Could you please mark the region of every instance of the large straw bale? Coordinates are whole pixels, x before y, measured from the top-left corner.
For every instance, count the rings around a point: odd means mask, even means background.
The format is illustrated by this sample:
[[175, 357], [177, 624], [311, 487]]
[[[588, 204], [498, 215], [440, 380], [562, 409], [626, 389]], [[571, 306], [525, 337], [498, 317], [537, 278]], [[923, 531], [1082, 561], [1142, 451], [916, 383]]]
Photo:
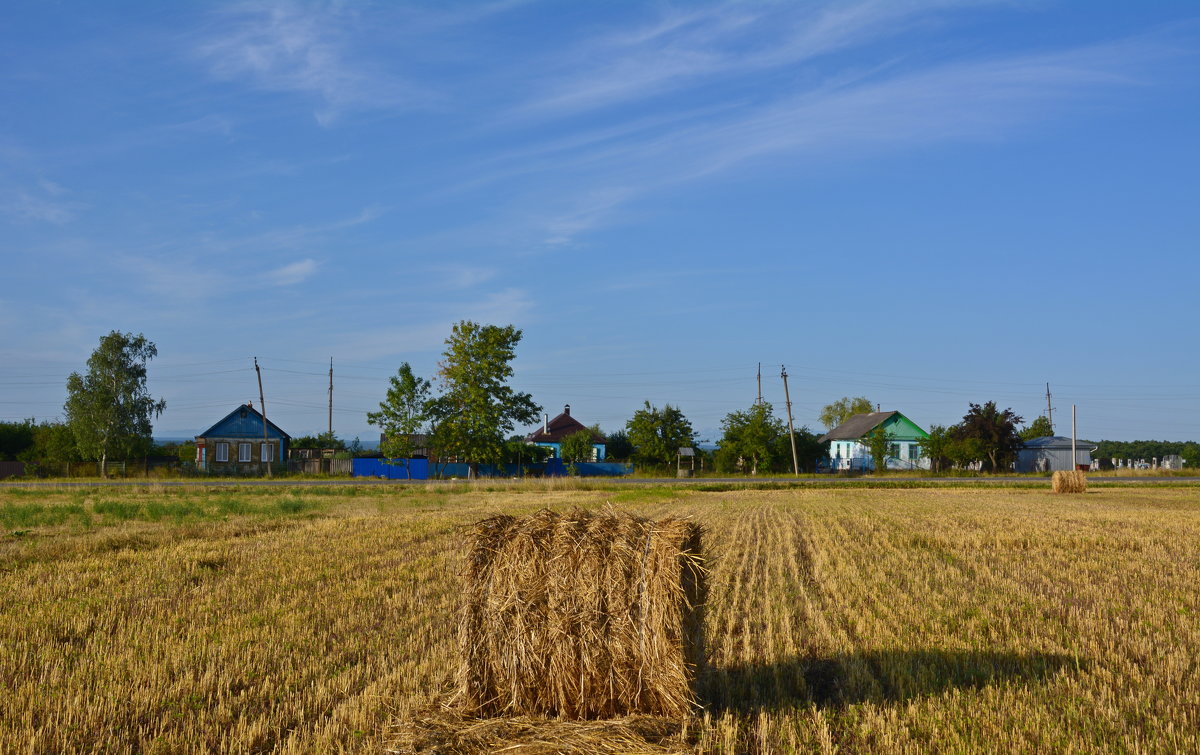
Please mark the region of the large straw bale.
[[632, 715], [683, 716], [695, 707], [695, 673], [705, 660], [701, 611], [705, 597], [705, 573], [701, 560], [701, 526], [679, 517], [655, 521], [608, 509], [597, 512], [575, 510], [565, 514], [544, 510], [523, 518], [501, 515], [478, 522], [473, 529], [465, 586], [465, 606], [460, 631], [464, 657], [458, 679], [458, 705], [474, 716], [554, 716], [566, 719], [613, 718]]
[[1070, 470], [1068, 471], [1055, 471], [1052, 476], [1052, 488], [1054, 493], [1082, 493], [1086, 492], [1087, 486], [1087, 480], [1084, 472], [1079, 470]]

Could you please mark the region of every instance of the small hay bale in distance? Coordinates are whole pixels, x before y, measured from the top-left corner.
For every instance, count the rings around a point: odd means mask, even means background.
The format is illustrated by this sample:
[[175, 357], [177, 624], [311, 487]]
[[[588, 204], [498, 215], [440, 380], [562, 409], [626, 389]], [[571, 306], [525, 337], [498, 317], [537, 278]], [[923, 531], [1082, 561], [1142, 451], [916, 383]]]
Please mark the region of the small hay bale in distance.
[[1087, 486], [1087, 482], [1085, 473], [1079, 470], [1070, 470], [1068, 471], [1055, 471], [1052, 476], [1052, 489], [1054, 493], [1082, 493], [1086, 492]]
[[466, 573], [465, 604], [460, 631], [464, 656], [458, 680], [457, 702], [466, 712], [479, 717], [529, 715], [581, 720], [639, 715], [681, 717], [694, 709], [696, 670], [704, 664], [702, 613], [706, 589], [701, 553], [702, 528], [693, 521], [673, 517], [654, 521], [609, 509], [600, 511], [538, 512], [523, 518], [501, 515], [478, 522], [471, 533], [471, 549]]

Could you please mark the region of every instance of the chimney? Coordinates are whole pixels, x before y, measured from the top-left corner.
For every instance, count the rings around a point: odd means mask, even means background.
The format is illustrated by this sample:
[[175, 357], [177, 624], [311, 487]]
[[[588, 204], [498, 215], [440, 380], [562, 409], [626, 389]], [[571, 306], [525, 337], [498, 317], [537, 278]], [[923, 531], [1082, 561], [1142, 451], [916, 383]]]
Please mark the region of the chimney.
[[878, 403], [877, 402], [876, 410], [877, 414], [879, 412], [881, 412], [881, 405]]
[[571, 405], [567, 404], [564, 407], [564, 415], [569, 416], [570, 416], [570, 406]]
[[548, 434], [548, 413], [544, 414], [544, 418], [543, 431], [544, 434]]

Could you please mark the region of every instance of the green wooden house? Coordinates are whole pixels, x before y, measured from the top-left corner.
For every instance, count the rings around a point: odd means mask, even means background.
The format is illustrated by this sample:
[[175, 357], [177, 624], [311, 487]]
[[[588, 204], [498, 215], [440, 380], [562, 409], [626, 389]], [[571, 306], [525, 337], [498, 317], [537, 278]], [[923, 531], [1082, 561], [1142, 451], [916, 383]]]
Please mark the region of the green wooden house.
[[874, 469], [874, 463], [866, 443], [866, 437], [877, 428], [882, 426], [889, 439], [889, 447], [886, 463], [887, 469], [929, 469], [929, 460], [922, 456], [919, 442], [929, 434], [897, 410], [854, 415], [818, 439], [830, 443], [830, 461], [833, 469], [869, 471]]

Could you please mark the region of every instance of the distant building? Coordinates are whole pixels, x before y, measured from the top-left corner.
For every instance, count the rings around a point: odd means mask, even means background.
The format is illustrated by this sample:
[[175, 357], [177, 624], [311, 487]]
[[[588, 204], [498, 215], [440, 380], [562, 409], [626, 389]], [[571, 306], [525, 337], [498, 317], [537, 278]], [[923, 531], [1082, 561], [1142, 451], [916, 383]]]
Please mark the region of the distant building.
[[930, 465], [927, 458], [922, 457], [919, 441], [929, 437], [928, 433], [897, 411], [867, 413], [855, 415], [819, 438], [821, 442], [830, 442], [830, 460], [833, 470], [874, 470], [875, 464], [866, 443], [866, 437], [878, 427], [882, 427], [889, 437], [889, 448], [885, 463], [887, 469], [928, 469]]
[[[1016, 472], [1024, 472], [1064, 471], [1073, 469], [1071, 458], [1071, 438], [1060, 436], [1044, 436], [1023, 442], [1018, 454]], [[1092, 464], [1092, 454], [1098, 446], [1087, 441], [1076, 441], [1077, 457], [1075, 463], [1088, 471]]]
[[239, 407], [203, 433], [195, 437], [197, 469], [211, 473], [235, 475], [265, 474], [267, 461], [280, 465], [286, 470], [287, 448], [291, 437], [267, 419], [266, 423], [267, 431], [264, 441], [264, 418], [250, 403]]
[[580, 431], [585, 431], [592, 435], [593, 455], [591, 461], [604, 461], [606, 454], [606, 440], [604, 436], [591, 430], [570, 415], [571, 406], [566, 404], [563, 413], [545, 422], [542, 427], [526, 436], [526, 441], [534, 445], [551, 449], [555, 458], [561, 458], [561, 444], [563, 439]]

